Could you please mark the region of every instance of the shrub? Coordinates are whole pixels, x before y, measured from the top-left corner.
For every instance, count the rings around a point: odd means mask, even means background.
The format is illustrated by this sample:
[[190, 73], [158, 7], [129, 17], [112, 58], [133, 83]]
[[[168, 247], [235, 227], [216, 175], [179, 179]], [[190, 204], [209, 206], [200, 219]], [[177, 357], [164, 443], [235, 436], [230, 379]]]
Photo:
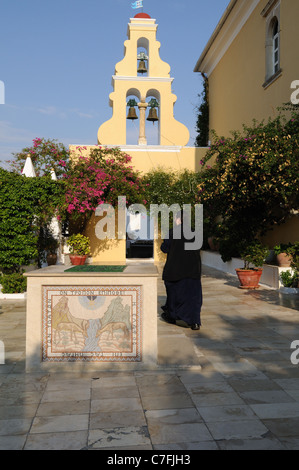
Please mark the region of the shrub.
[[[213, 235], [220, 239], [220, 252], [225, 262], [233, 256], [238, 256], [237, 249], [239, 241], [249, 243], [257, 237], [263, 235], [277, 225], [284, 223], [290, 215], [291, 211], [299, 207], [299, 149], [298, 142], [299, 120], [299, 113], [295, 113], [288, 121], [281, 115], [265, 124], [254, 122], [251, 127], [244, 126], [243, 132], [234, 132], [230, 138], [219, 137], [214, 134], [214, 141], [202, 162], [204, 169], [202, 180], [198, 186], [198, 201], [204, 205], [204, 210], [213, 224], [217, 216], [221, 216], [221, 223], [216, 227], [217, 231]], [[215, 162], [212, 168], [207, 165], [210, 161]]]
[[27, 281], [26, 277], [24, 277], [22, 271], [21, 273], [3, 274], [0, 279], [0, 280], [2, 287], [2, 293], [10, 294], [17, 293], [22, 293], [26, 292], [27, 285]]
[[0, 168], [0, 269], [6, 274], [20, 271], [21, 267], [37, 262], [40, 258], [37, 244], [41, 227], [48, 223], [54, 215], [60, 200], [61, 194], [61, 185], [57, 182], [53, 182], [49, 177], [33, 178], [27, 178]]
[[284, 286], [287, 287], [294, 287], [296, 288], [298, 286], [299, 276], [297, 271], [296, 270], [293, 274], [291, 271], [287, 270], [288, 271], [281, 272], [280, 275], [282, 281]]

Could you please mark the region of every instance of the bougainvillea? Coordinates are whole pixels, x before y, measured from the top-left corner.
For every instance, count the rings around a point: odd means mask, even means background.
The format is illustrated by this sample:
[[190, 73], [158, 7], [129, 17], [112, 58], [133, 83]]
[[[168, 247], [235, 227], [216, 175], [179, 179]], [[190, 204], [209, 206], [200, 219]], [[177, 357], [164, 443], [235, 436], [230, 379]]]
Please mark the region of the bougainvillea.
[[[292, 210], [297, 210], [299, 206], [298, 190], [299, 182], [299, 113], [295, 113], [288, 121], [281, 115], [267, 123], [256, 123], [251, 127], [244, 127], [244, 133], [236, 132], [229, 138], [220, 138], [215, 136], [214, 141], [203, 162], [205, 170], [202, 175], [202, 180], [198, 187], [198, 201], [204, 205], [205, 213], [209, 215], [211, 229], [220, 240], [220, 250], [227, 260], [238, 249], [239, 241], [248, 243], [258, 235], [264, 234], [276, 225], [286, 221]], [[213, 159], [214, 165], [210, 168], [206, 165]], [[218, 223], [214, 223], [218, 216]]]
[[27, 156], [30, 155], [35, 171], [37, 177], [51, 174], [53, 168], [58, 179], [66, 172], [69, 160], [69, 152], [63, 144], [59, 143], [55, 140], [41, 138], [37, 138], [33, 139], [33, 146], [24, 148], [21, 152], [13, 154], [13, 159], [8, 161], [11, 170], [21, 175], [23, 170]]
[[77, 156], [71, 160], [68, 172], [64, 174], [65, 182], [65, 196], [64, 209], [66, 213], [74, 217], [82, 215], [88, 216], [92, 214], [100, 204], [108, 203], [114, 206], [117, 205], [119, 196], [126, 196], [126, 204], [139, 203], [146, 205], [144, 185], [143, 185], [140, 174], [130, 165], [131, 157], [117, 148], [109, 148], [98, 146], [92, 149], [89, 154], [86, 154], [86, 147], [76, 147]]

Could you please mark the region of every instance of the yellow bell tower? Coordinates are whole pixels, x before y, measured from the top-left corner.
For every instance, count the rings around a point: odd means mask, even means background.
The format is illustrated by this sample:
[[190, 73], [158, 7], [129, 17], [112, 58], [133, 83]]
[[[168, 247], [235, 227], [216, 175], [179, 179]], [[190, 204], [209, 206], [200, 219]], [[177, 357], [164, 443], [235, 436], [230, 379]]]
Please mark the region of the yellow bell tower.
[[156, 38], [158, 24], [147, 13], [139, 13], [128, 23], [128, 40], [124, 42], [125, 50], [124, 58], [115, 65], [115, 73], [112, 78], [113, 91], [108, 98], [113, 111], [111, 119], [102, 124], [98, 130], [98, 143], [107, 146], [118, 146], [122, 147], [128, 145], [127, 126], [127, 120], [139, 122], [139, 136], [136, 145], [143, 147], [147, 145], [148, 141], [146, 134], [146, 120], [152, 121], [158, 128], [158, 146], [178, 146], [182, 147], [187, 145], [190, 137], [188, 128], [174, 118], [174, 105], [177, 99], [171, 89], [173, 80], [170, 76], [170, 67], [166, 62], [162, 61], [159, 54], [160, 44]]

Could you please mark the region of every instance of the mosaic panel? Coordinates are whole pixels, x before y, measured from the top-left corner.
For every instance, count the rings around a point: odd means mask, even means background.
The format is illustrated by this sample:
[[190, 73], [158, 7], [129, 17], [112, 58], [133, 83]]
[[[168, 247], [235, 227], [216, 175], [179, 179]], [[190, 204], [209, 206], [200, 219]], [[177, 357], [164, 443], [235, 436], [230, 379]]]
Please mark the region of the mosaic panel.
[[73, 361], [84, 362], [141, 362], [141, 286], [43, 286], [42, 311], [42, 362], [69, 362]]

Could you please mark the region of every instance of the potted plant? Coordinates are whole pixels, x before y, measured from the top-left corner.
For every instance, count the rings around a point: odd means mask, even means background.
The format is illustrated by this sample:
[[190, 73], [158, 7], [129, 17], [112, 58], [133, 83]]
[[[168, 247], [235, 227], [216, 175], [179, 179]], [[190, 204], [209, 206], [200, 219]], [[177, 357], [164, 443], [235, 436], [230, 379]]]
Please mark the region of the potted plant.
[[69, 247], [70, 251], [70, 260], [73, 265], [84, 265], [87, 257], [90, 251], [90, 243], [88, 237], [78, 233], [79, 234], [74, 234], [68, 238], [67, 243]]
[[266, 258], [269, 254], [269, 249], [261, 244], [261, 243], [256, 240], [244, 247], [240, 253], [241, 257], [245, 263], [243, 268], [235, 269], [240, 282], [240, 287], [244, 289], [255, 289], [259, 287], [259, 283], [262, 273], [262, 267]]
[[50, 228], [46, 225], [40, 228], [39, 236], [38, 241], [38, 247], [39, 257], [38, 264], [40, 268], [46, 260], [48, 265], [55, 265], [57, 261], [57, 250], [59, 246], [59, 242], [54, 236]]
[[56, 265], [57, 259], [57, 251], [59, 244], [57, 239], [56, 239], [51, 235], [50, 235], [46, 238], [45, 243], [45, 249], [47, 253], [46, 258], [48, 266], [52, 265]]
[[291, 265], [292, 258], [288, 252], [292, 245], [291, 243], [287, 244], [282, 243], [277, 245], [273, 248], [277, 260], [278, 266], [283, 267], [290, 267]]

